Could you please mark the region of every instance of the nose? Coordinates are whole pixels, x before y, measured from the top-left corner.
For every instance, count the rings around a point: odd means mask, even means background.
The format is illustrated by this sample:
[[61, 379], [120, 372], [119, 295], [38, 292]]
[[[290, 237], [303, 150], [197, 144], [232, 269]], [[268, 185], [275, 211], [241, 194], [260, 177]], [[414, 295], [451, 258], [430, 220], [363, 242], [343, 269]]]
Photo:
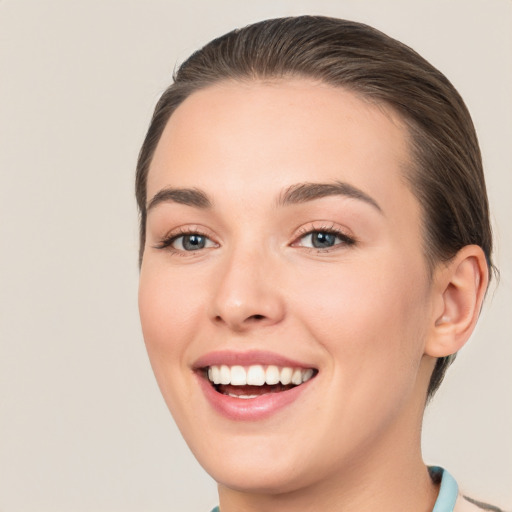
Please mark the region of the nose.
[[212, 297], [210, 315], [212, 321], [218, 325], [223, 325], [233, 331], [240, 332], [248, 331], [257, 327], [270, 326], [281, 322], [285, 315], [285, 302], [277, 275], [279, 272], [270, 255], [266, 255], [261, 251], [234, 251], [223, 261], [216, 279], [216, 288]]

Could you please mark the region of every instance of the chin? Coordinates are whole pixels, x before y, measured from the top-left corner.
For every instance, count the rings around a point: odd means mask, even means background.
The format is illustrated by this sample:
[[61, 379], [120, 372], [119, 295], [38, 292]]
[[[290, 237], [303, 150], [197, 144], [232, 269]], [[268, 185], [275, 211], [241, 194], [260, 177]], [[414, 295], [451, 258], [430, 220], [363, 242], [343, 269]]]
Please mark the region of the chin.
[[[290, 466], [280, 467], [273, 466], [271, 462], [261, 466], [253, 462], [247, 465], [237, 464], [232, 467], [214, 468], [210, 471], [207, 470], [212, 477], [218, 484], [239, 492], [259, 494], [274, 495], [293, 492], [312, 484], [305, 476], [300, 474], [295, 470], [291, 470]], [[309, 472], [309, 478], [311, 478], [311, 473]]]
[[[239, 492], [272, 495], [293, 492], [310, 486], [325, 477], [326, 471], [330, 472], [333, 461], [326, 460], [326, 454], [314, 449], [303, 436], [283, 435], [281, 432], [274, 436], [270, 431], [265, 434], [260, 433], [254, 436], [241, 434], [228, 436], [217, 436], [197, 442], [197, 438], [188, 443], [199, 462], [209, 475], [220, 485]], [[317, 467], [313, 471], [312, 464]], [[316, 451], [317, 456], [316, 461], [314, 455]]]

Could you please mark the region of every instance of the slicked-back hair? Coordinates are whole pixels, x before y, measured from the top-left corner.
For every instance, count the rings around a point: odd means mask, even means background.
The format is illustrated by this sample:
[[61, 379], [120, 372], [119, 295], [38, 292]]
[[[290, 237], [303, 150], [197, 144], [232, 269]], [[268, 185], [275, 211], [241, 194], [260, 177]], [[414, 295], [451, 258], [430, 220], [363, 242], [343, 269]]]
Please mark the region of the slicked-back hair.
[[[140, 263], [143, 257], [146, 233], [147, 178], [154, 152], [169, 118], [178, 106], [194, 92], [223, 81], [254, 81], [305, 78], [342, 88], [372, 102], [390, 107], [398, 113], [407, 126], [411, 160], [403, 175], [421, 205], [424, 252], [428, 268], [431, 272], [437, 263], [450, 260], [463, 246], [474, 244], [479, 245], [485, 253], [490, 274], [492, 270], [492, 239], [487, 196], [478, 141], [470, 115], [461, 97], [446, 77], [411, 48], [371, 27], [357, 22], [319, 16], [301, 16], [262, 21], [228, 33], [212, 41], [189, 57], [174, 74], [173, 81], [158, 101], [139, 155], [136, 177], [136, 195], [140, 216]], [[434, 394], [455, 355], [438, 359], [428, 387], [428, 399]]]

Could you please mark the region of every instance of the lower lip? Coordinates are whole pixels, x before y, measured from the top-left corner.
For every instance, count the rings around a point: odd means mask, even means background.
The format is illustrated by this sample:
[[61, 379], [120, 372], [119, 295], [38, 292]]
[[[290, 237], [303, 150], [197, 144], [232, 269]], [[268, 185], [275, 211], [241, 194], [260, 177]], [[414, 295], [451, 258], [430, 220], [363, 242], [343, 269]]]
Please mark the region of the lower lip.
[[232, 420], [241, 421], [254, 421], [266, 419], [297, 400], [308, 388], [313, 379], [291, 389], [279, 392], [265, 394], [255, 398], [243, 399], [234, 397], [217, 392], [207, 379], [200, 375], [197, 376], [203, 392], [210, 404], [220, 414]]

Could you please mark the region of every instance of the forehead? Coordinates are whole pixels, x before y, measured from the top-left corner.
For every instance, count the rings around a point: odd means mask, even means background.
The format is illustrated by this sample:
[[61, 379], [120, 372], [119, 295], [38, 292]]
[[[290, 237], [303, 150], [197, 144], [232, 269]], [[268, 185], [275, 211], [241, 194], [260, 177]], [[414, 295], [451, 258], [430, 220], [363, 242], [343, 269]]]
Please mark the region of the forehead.
[[148, 177], [148, 200], [162, 188], [168, 186], [194, 187], [205, 186], [215, 193], [232, 189], [238, 193], [244, 187], [263, 197], [268, 192], [270, 183], [275, 189], [299, 182], [329, 182], [343, 180], [363, 189], [371, 195], [377, 194], [384, 203], [395, 202], [397, 193], [406, 196], [403, 200], [416, 202], [402, 178], [410, 163], [407, 127], [391, 108], [373, 103], [345, 89], [306, 79], [287, 79], [270, 81], [223, 82], [193, 93], [175, 111], [168, 122], [157, 146]]

